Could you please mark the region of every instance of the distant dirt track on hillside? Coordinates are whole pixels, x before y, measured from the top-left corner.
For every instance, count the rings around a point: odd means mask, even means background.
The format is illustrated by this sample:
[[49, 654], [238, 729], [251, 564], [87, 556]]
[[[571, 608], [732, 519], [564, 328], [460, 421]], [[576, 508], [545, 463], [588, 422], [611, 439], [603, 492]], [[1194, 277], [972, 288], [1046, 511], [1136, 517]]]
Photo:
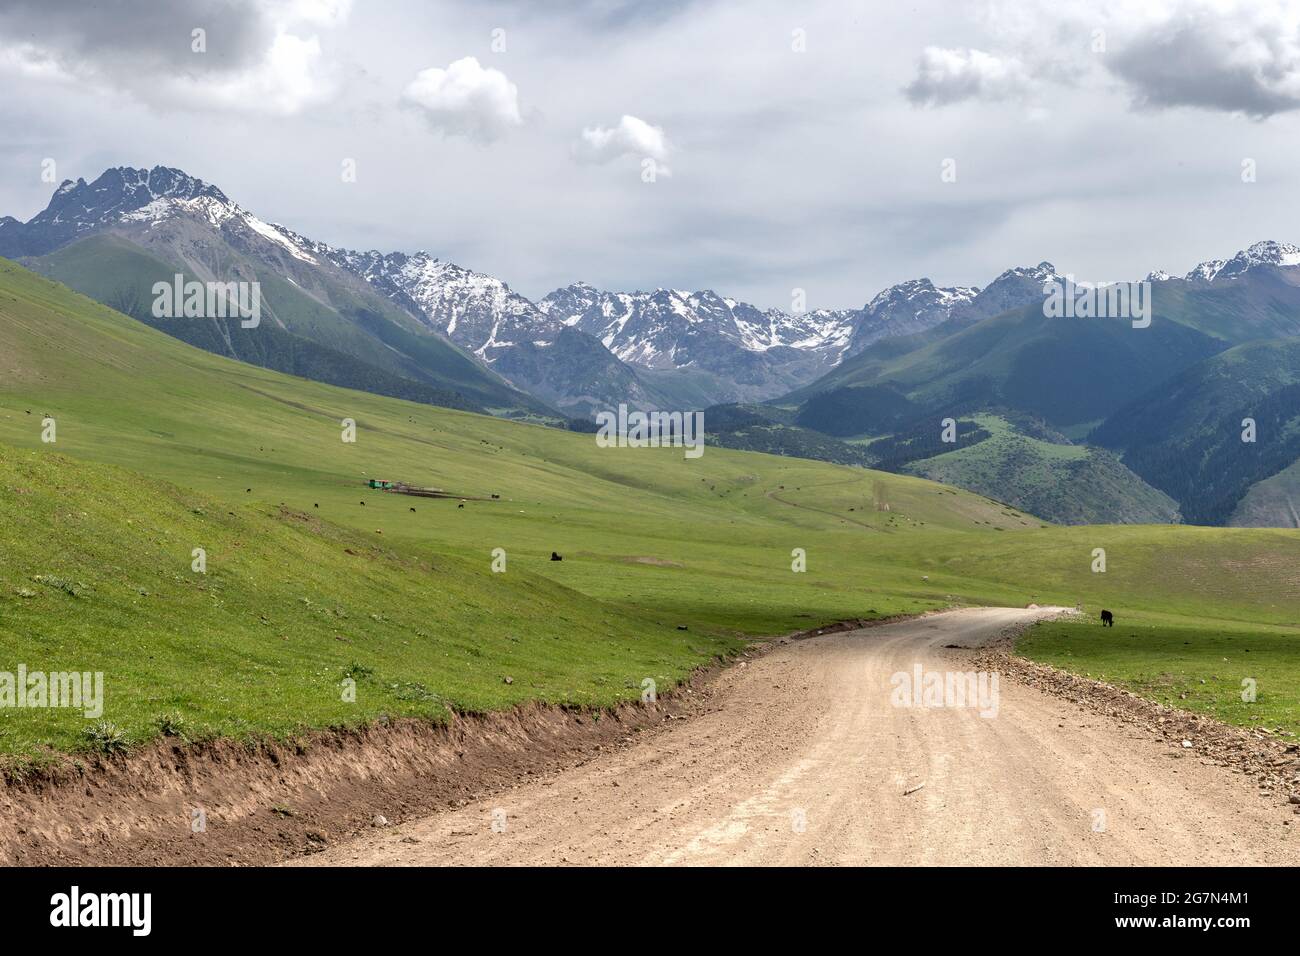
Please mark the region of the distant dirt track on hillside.
[[1126, 864], [1297, 865], [1300, 845], [1290, 808], [1258, 795], [1249, 780], [1124, 724], [1033, 688], [1001, 679], [996, 716], [982, 717], [976, 708], [907, 708], [891, 704], [891, 676], [899, 672], [968, 670], [972, 652], [944, 645], [979, 646], [1014, 626], [1054, 612], [980, 607], [788, 642], [721, 675], [708, 710], [627, 746], [489, 798], [369, 834], [293, 862], [297, 865], [835, 865]]

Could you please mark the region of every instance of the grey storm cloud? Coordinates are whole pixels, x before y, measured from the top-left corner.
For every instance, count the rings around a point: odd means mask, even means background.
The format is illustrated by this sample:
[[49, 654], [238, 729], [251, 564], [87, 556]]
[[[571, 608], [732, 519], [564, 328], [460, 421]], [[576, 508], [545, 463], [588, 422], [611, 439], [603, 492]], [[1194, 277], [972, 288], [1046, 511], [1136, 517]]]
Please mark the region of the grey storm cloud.
[[996, 101], [1027, 98], [1052, 85], [1078, 86], [1091, 75], [1120, 81], [1135, 109], [1152, 110], [1186, 107], [1263, 117], [1300, 108], [1300, 5], [1291, 0], [1174, 0], [1161, 4], [1121, 2], [1089, 4], [1062, 0], [1058, 2], [994, 3], [990, 23], [1014, 22], [1018, 28], [979, 38], [994, 44], [987, 49], [926, 46], [917, 58], [914, 75], [902, 92], [913, 105], [946, 106], [970, 100]]
[[[145, 6], [133, 0], [101, 0], [92, 4], [75, 0], [0, 0], [0, 39], [7, 43], [30, 44], [72, 73], [87, 65], [149, 73], [158, 70], [201, 71], [239, 69], [257, 60], [274, 36], [274, 26], [264, 5], [251, 0], [176, 0]], [[210, 56], [195, 56], [191, 48], [192, 31], [198, 27], [206, 31]]]
[[1261, 23], [1234, 38], [1225, 37], [1213, 21], [1196, 19], [1136, 36], [1107, 61], [1112, 72], [1127, 83], [1136, 106], [1147, 108], [1189, 107], [1240, 113], [1260, 118], [1300, 108], [1300, 58], [1294, 26], [1288, 38], [1281, 23]]
[[[335, 246], [429, 253], [499, 277], [532, 298], [579, 278], [604, 288], [710, 288], [754, 304], [787, 307], [796, 287], [817, 307], [859, 307], [888, 284], [924, 275], [941, 285], [982, 285], [1009, 266], [1049, 260], [1082, 276], [1139, 276], [1156, 267], [1178, 272], [1267, 236], [1299, 242], [1288, 202], [1300, 185], [1300, 129], [1284, 115], [1263, 123], [1243, 121], [1290, 110], [1294, 97], [1293, 49], [1300, 3], [1269, 0], [983, 0], [973, 5], [931, 0], [895, 5], [863, 0], [632, 3], [627, 0], [393, 0], [350, 4], [344, 0], [0, 0], [0, 214], [26, 219], [45, 207], [59, 179], [94, 178], [109, 167], [166, 165], [200, 176], [258, 215]], [[666, 157], [674, 175], [643, 180], [644, 159]], [[206, 29], [208, 53], [191, 54], [191, 30]], [[1242, 184], [1242, 157], [1258, 165], [1258, 181]], [[1095, 30], [1105, 32], [1105, 52], [1091, 50]], [[940, 178], [949, 157], [959, 175]]]
[[286, 115], [327, 99], [337, 84], [325, 62], [318, 32], [344, 22], [352, 0], [174, 0], [149, 5], [128, 0], [105, 0], [92, 4], [63, 0], [0, 0], [0, 64], [22, 75], [81, 84], [99, 91], [120, 91], [150, 105], [172, 108], [247, 110]]

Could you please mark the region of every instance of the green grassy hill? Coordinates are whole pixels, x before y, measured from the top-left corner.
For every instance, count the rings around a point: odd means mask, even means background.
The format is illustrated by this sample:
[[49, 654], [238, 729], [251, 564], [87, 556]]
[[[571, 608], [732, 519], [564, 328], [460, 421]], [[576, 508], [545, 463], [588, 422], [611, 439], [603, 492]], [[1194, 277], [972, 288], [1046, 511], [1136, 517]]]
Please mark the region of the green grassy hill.
[[[1113, 451], [1122, 460], [1098, 451], [1088, 457], [1088, 475], [1074, 474], [1081, 467], [1041, 460], [1042, 447], [995, 445], [981, 453], [1002, 452], [997, 463], [950, 460], [945, 468], [921, 473], [1014, 502], [1053, 520], [1161, 520], [1172, 497], [1183, 519], [1193, 524], [1293, 525], [1290, 497], [1265, 483], [1300, 457], [1300, 391], [1286, 392], [1300, 374], [1300, 293], [1288, 273], [1260, 268], [1212, 286], [1176, 280], [1154, 283], [1152, 324], [1141, 330], [1119, 319], [1045, 318], [1039, 305], [1018, 309], [967, 325], [954, 321], [918, 335], [874, 343], [818, 381], [780, 400], [783, 407], [797, 406], [798, 422], [837, 435], [859, 423], [873, 436], [891, 432], [900, 391], [923, 420], [1008, 409], [1041, 419], [1054, 429]], [[1261, 438], [1245, 446], [1237, 439], [1245, 416], [1260, 420]], [[1029, 494], [1017, 472], [1024, 467], [1043, 494]], [[1244, 499], [1254, 486], [1261, 486], [1247, 505]]]
[[[195, 737], [266, 732], [285, 735], [303, 727], [356, 724], [390, 713], [445, 718], [448, 709], [482, 711], [533, 700], [585, 705], [638, 697], [644, 676], [669, 687], [702, 660], [735, 647], [737, 642], [717, 635], [685, 633], [580, 594], [529, 570], [523, 555], [499, 575], [483, 560], [388, 547], [382, 537], [324, 522], [311, 513], [261, 504], [233, 506], [123, 469], [0, 445], [0, 509], [4, 555], [0, 567], [4, 669], [103, 671], [106, 686], [104, 715], [132, 741], [148, 737], [170, 721]], [[0, 710], [0, 752], [37, 756], [46, 744], [65, 750], [85, 746], [84, 730], [93, 723], [65, 710]], [[194, 548], [206, 551], [206, 574], [193, 571]], [[342, 680], [357, 681], [355, 702], [344, 701]]]
[[[356, 279], [321, 268], [299, 268], [300, 284], [231, 248], [212, 250], [208, 241], [186, 242], [187, 232], [177, 237], [168, 232], [147, 249], [126, 237], [108, 233], [94, 234], [24, 264], [90, 297], [209, 351], [320, 381], [420, 401], [436, 401], [449, 407], [483, 409], [519, 417], [560, 418], [552, 409], [513, 388], [451, 344], [423, 329], [417, 321]], [[177, 272], [192, 280], [254, 278], [261, 284], [263, 320], [257, 329], [245, 330], [235, 321], [179, 319], [154, 321], [150, 314], [154, 282], [171, 282]]]
[[1275, 527], [1300, 528], [1300, 460], [1271, 477], [1252, 485], [1235, 508], [1228, 524], [1234, 527]]
[[[533, 698], [588, 706], [637, 697], [647, 675], [665, 685], [748, 635], [776, 634], [841, 619], [904, 613], [963, 603], [1104, 605], [1156, 629], [1198, 622], [1227, 631], [1297, 632], [1299, 540], [1289, 532], [1165, 527], [1044, 527], [1036, 518], [981, 496], [908, 476], [716, 448], [690, 461], [677, 449], [600, 449], [592, 436], [396, 400], [290, 377], [197, 350], [8, 262], [0, 261], [0, 592], [0, 641], [9, 667], [106, 671], [109, 718], [134, 742], [159, 732], [159, 718], [175, 712], [202, 733], [277, 733], [388, 714], [437, 715], [442, 707], [491, 708]], [[81, 740], [87, 721], [66, 711], [0, 710], [0, 751], [28, 756], [44, 741], [66, 750]], [[445, 489], [451, 499], [412, 498], [362, 488], [368, 476]], [[346, 670], [358, 680], [358, 705], [339, 706], [337, 687]], [[189, 570], [194, 547], [208, 549], [207, 576]], [[1108, 573], [1091, 573], [1092, 550], [1107, 548]], [[56, 419], [57, 442], [42, 443], [42, 418]], [[495, 548], [507, 552], [507, 573], [490, 571]], [[341, 441], [343, 418], [357, 422], [356, 443]], [[806, 550], [807, 572], [792, 572], [793, 550]]]
[[[1287, 498], [1270, 491], [1289, 483], [1283, 477], [1246, 499], [1252, 489], [1279, 475], [1300, 459], [1300, 338], [1243, 344], [1199, 363], [1117, 411], [1091, 433], [1091, 440], [1122, 453], [1125, 463], [1146, 480], [1179, 501], [1188, 520], [1216, 524], [1231, 522], [1261, 524], [1292, 526], [1295, 520]], [[1255, 442], [1242, 442], [1243, 423], [1248, 417], [1256, 422]]]
[[1168, 320], [1158, 310], [1149, 328], [1133, 329], [1129, 321], [1112, 319], [1046, 318], [1040, 305], [992, 317], [933, 342], [922, 336], [913, 341], [920, 346], [898, 355], [899, 342], [875, 347], [846, 360], [841, 367], [795, 396], [810, 395], [843, 387], [892, 386], [920, 407], [937, 411], [981, 404], [1006, 404], [1061, 426], [1103, 418], [1152, 386], [1225, 347], [1224, 343], [1190, 327]]
[[906, 465], [906, 472], [1000, 498], [1023, 510], [1062, 524], [1156, 524], [1178, 521], [1178, 504], [1170, 497], [1146, 484], [1108, 451], [1025, 435], [1003, 417], [980, 413], [973, 420], [990, 436], [985, 440]]

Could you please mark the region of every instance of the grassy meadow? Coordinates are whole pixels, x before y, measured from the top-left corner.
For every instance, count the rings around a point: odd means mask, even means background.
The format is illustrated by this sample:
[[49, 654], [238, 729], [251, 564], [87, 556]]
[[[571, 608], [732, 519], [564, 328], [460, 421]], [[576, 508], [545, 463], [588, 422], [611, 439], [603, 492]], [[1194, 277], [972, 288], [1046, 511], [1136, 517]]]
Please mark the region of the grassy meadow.
[[[1251, 663], [1282, 680], [1292, 659], [1282, 651], [1300, 635], [1300, 534], [1284, 531], [1146, 526], [1054, 527], [990, 499], [916, 478], [710, 447], [695, 461], [675, 449], [599, 449], [593, 437], [342, 390], [226, 360], [194, 349], [0, 259], [0, 668], [104, 670], [107, 718], [128, 745], [180, 726], [189, 736], [277, 734], [406, 714], [437, 718], [448, 709], [487, 710], [534, 699], [587, 707], [638, 698], [646, 676], [667, 687], [704, 661], [736, 651], [744, 641], [852, 617], [876, 617], [962, 604], [1079, 603], [1090, 614], [1109, 606], [1122, 621], [1107, 642], [1140, 622], [1153, 655], [1178, 632], [1271, 634]], [[0, 752], [26, 759], [91, 745], [85, 717], [64, 710], [0, 710]], [[1026, 643], [1029, 654], [1055, 660], [1098, 647], [1100, 629], [1049, 624]], [[449, 499], [414, 498], [365, 488], [368, 477], [444, 489]], [[1107, 573], [1091, 571], [1093, 549], [1107, 551]], [[206, 575], [190, 568], [197, 547], [207, 551]], [[356, 702], [340, 699], [340, 683], [356, 680]], [[56, 442], [41, 441], [46, 416], [56, 421]], [[345, 418], [356, 422], [356, 442], [343, 442]], [[806, 572], [791, 570], [796, 548], [806, 553]], [[492, 571], [494, 550], [505, 551], [506, 572]]]

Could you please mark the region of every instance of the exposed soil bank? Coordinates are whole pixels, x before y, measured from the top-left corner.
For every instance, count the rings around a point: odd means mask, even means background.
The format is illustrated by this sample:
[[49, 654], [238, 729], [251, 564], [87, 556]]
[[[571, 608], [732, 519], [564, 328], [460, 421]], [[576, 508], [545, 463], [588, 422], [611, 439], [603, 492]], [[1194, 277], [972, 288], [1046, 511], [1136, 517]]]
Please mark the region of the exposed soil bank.
[[[869, 629], [840, 631], [780, 644], [719, 674], [704, 711], [570, 769], [397, 827], [372, 830], [295, 863], [310, 865], [1119, 865], [1300, 865], [1300, 829], [1282, 793], [1261, 794], [1254, 783], [1209, 759], [1205, 734], [1197, 734], [1189, 748], [1055, 690], [1005, 678], [997, 687], [977, 657], [1009, 629], [1058, 613], [1063, 609], [970, 608]], [[930, 676], [984, 671], [977, 700], [918, 697]], [[1006, 678], [1012, 661], [993, 664]]]
[[[539, 777], [582, 764], [709, 707], [716, 678], [726, 665], [716, 662], [700, 668], [688, 683], [660, 695], [654, 704], [634, 703], [603, 711], [578, 710], [535, 704], [500, 713], [457, 716], [445, 727], [409, 718], [352, 730], [321, 730], [289, 743], [268, 741], [250, 745], [229, 740], [192, 744], [165, 739], [122, 757], [81, 756], [22, 780], [0, 784], [0, 865], [259, 865], [310, 854], [376, 827], [376, 817], [383, 817], [381, 828], [513, 789]], [[751, 661], [771, 647], [816, 634], [888, 623], [858, 620], [759, 641], [736, 660]]]
[[[353, 731], [318, 731], [299, 745], [161, 742], [124, 758], [101, 758], [0, 789], [0, 863], [13, 864], [415, 864], [731, 863], [1300, 864], [1288, 796], [1300, 777], [1300, 753], [1284, 744], [1143, 700], [1116, 688], [1008, 656], [1009, 632], [1056, 611], [988, 608], [933, 614], [902, 621], [833, 625], [760, 644], [728, 667], [714, 664], [654, 705], [629, 704], [601, 714], [534, 705], [507, 713], [458, 717], [445, 727], [407, 719]], [[895, 677], [920, 665], [927, 670], [989, 670], [1004, 677], [997, 714], [986, 717], [969, 708], [902, 709], [891, 699]], [[192, 829], [196, 809], [206, 816], [203, 833]]]
[[[718, 664], [704, 669], [688, 684], [650, 704], [628, 704], [609, 711], [578, 711], [532, 704], [504, 713], [456, 717], [445, 727], [407, 718], [357, 729], [313, 732], [297, 743], [220, 741], [196, 744], [165, 740], [124, 757], [91, 757], [65, 763], [35, 779], [12, 782], [0, 789], [0, 863], [7, 865], [263, 865], [318, 850], [375, 825], [376, 815], [393, 824], [438, 810], [455, 807], [559, 769], [575, 766], [704, 706]], [[203, 811], [203, 828], [197, 831], [196, 811]]]

